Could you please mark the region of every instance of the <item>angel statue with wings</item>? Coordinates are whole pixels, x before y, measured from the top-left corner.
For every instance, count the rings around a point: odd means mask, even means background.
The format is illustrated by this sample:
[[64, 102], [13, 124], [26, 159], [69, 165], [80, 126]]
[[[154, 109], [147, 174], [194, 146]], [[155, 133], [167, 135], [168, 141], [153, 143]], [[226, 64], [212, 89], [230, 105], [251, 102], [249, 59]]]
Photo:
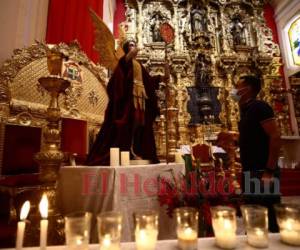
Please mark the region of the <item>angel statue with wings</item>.
[[152, 163], [159, 163], [157, 155], [152, 125], [159, 112], [155, 90], [159, 88], [159, 83], [169, 79], [169, 71], [167, 65], [165, 68], [165, 76], [150, 76], [144, 67], [135, 59], [139, 50], [136, 46], [136, 42], [132, 39], [120, 39], [119, 48], [115, 51], [115, 43], [113, 35], [101, 19], [97, 15], [94, 11], [90, 10], [91, 17], [96, 28], [96, 41], [95, 48], [100, 54], [100, 64], [110, 69], [113, 73], [107, 85], [107, 92], [109, 99], [108, 105], [106, 109], [104, 121], [95, 141], [89, 153], [87, 160], [87, 165], [109, 165], [110, 159], [110, 148], [117, 147], [122, 151], [130, 151], [130, 158], [148, 160]]

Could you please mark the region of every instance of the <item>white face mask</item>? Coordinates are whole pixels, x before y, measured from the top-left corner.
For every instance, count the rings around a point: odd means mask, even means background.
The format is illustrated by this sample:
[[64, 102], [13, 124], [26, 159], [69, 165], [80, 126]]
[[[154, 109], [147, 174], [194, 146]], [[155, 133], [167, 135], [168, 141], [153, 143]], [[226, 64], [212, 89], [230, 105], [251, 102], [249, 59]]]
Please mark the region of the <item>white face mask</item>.
[[232, 88], [234, 89], [231, 89], [229, 94], [232, 99], [236, 102], [239, 102], [241, 98], [241, 97], [242, 96], [238, 95], [238, 90], [236, 88]]
[[243, 94], [238, 94], [238, 92], [242, 92], [241, 91], [246, 89], [249, 87], [245, 87], [240, 89], [239, 90], [235, 88], [231, 89], [229, 94], [231, 97], [235, 102], [239, 102], [242, 96], [248, 92], [244, 92]]

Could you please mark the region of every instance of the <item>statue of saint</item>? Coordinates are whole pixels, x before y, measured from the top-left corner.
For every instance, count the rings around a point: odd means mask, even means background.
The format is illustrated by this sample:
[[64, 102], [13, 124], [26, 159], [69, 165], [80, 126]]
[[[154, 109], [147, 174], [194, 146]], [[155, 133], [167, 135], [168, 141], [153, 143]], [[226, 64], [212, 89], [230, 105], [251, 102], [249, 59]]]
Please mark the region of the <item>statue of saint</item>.
[[196, 75], [196, 85], [197, 87], [208, 86], [209, 84], [209, 78], [210, 78], [209, 74], [209, 70], [206, 63], [204, 55], [200, 54], [199, 53], [197, 59], [196, 63], [196, 67], [195, 71]]
[[206, 13], [204, 9], [200, 9], [196, 8], [198, 9], [193, 9], [191, 13], [192, 27], [192, 31], [197, 33], [198, 32], [202, 32], [206, 31], [207, 20], [206, 19]]
[[230, 32], [233, 38], [233, 44], [236, 45], [246, 45], [245, 36], [245, 28], [241, 21], [240, 22], [240, 17], [237, 16], [232, 19], [232, 22], [230, 26]]
[[151, 26], [152, 36], [153, 42], [161, 42], [163, 41], [161, 36], [160, 33], [160, 19], [158, 14], [155, 14], [153, 18], [152, 17], [152, 22]]

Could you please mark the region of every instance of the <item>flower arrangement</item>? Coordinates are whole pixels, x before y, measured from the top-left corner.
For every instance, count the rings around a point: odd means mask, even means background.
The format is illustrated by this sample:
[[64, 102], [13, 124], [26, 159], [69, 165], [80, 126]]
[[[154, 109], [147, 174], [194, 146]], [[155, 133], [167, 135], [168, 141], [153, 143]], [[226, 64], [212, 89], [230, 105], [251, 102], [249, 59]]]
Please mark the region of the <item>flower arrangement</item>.
[[174, 209], [185, 206], [191, 207], [195, 207], [199, 209], [199, 236], [208, 236], [212, 235], [212, 231], [210, 207], [220, 205], [239, 207], [240, 199], [236, 194], [232, 178], [224, 176], [217, 175], [213, 168], [211, 171], [205, 171], [201, 168], [200, 159], [193, 160], [191, 155], [184, 155], [185, 165], [185, 174], [180, 174], [179, 176], [175, 176], [173, 170], [169, 170], [169, 176], [164, 175], [159, 177], [159, 186], [158, 199], [161, 206], [166, 206], [167, 214], [172, 218]]

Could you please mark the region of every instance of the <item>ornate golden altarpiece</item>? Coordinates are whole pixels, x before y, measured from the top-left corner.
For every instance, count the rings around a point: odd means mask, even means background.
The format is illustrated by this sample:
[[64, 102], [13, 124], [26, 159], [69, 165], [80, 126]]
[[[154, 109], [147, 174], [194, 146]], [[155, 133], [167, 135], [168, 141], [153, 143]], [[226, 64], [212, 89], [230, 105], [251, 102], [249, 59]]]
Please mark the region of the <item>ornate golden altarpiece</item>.
[[[49, 105], [50, 97], [47, 92], [39, 83], [38, 79], [49, 75], [47, 64], [46, 46], [40, 42], [29, 47], [21, 49], [16, 49], [11, 59], [5, 61], [0, 70], [0, 117], [1, 121], [0, 134], [0, 174], [1, 172], [4, 143], [5, 125], [10, 124], [37, 127], [41, 127], [44, 133], [47, 124], [46, 115], [46, 110]], [[71, 81], [71, 85], [66, 91], [66, 95], [62, 95], [59, 99], [59, 104], [63, 118], [64, 117], [83, 120], [87, 121], [89, 137], [93, 137], [98, 131], [101, 125], [108, 100], [106, 92], [106, 83], [107, 77], [105, 69], [93, 63], [81, 50], [77, 42], [73, 42], [69, 46], [64, 43], [57, 45], [59, 51], [75, 64], [81, 72], [82, 77], [81, 81]], [[43, 138], [41, 138], [41, 148], [43, 148]], [[87, 142], [78, 142], [82, 144]]]
[[[171, 68], [171, 80], [169, 86], [169, 96], [166, 107], [164, 90], [159, 91], [161, 114], [156, 123], [156, 139], [159, 155], [163, 156], [165, 152], [165, 111], [167, 106], [168, 114], [168, 128], [169, 152], [173, 155], [176, 148], [183, 144], [189, 144], [201, 138], [214, 136], [223, 129], [237, 131], [239, 113], [238, 106], [230, 99], [229, 92], [240, 76], [247, 74], [257, 74], [262, 77], [264, 86], [261, 97], [274, 106], [278, 100], [284, 103], [284, 108], [277, 116], [282, 134], [290, 134], [288, 107], [286, 97], [276, 91], [284, 85], [279, 70], [281, 63], [280, 51], [278, 45], [273, 42], [272, 31], [267, 27], [264, 17], [263, 9], [265, 1], [257, 0], [130, 0], [126, 0], [126, 34], [137, 40], [138, 46], [143, 48], [138, 58], [148, 69], [153, 74], [163, 74], [165, 59], [165, 46], [159, 34], [159, 24], [167, 22], [175, 29], [175, 42], [167, 48], [167, 55]], [[202, 116], [198, 120], [197, 111]], [[207, 90], [216, 89], [212, 92]]]

